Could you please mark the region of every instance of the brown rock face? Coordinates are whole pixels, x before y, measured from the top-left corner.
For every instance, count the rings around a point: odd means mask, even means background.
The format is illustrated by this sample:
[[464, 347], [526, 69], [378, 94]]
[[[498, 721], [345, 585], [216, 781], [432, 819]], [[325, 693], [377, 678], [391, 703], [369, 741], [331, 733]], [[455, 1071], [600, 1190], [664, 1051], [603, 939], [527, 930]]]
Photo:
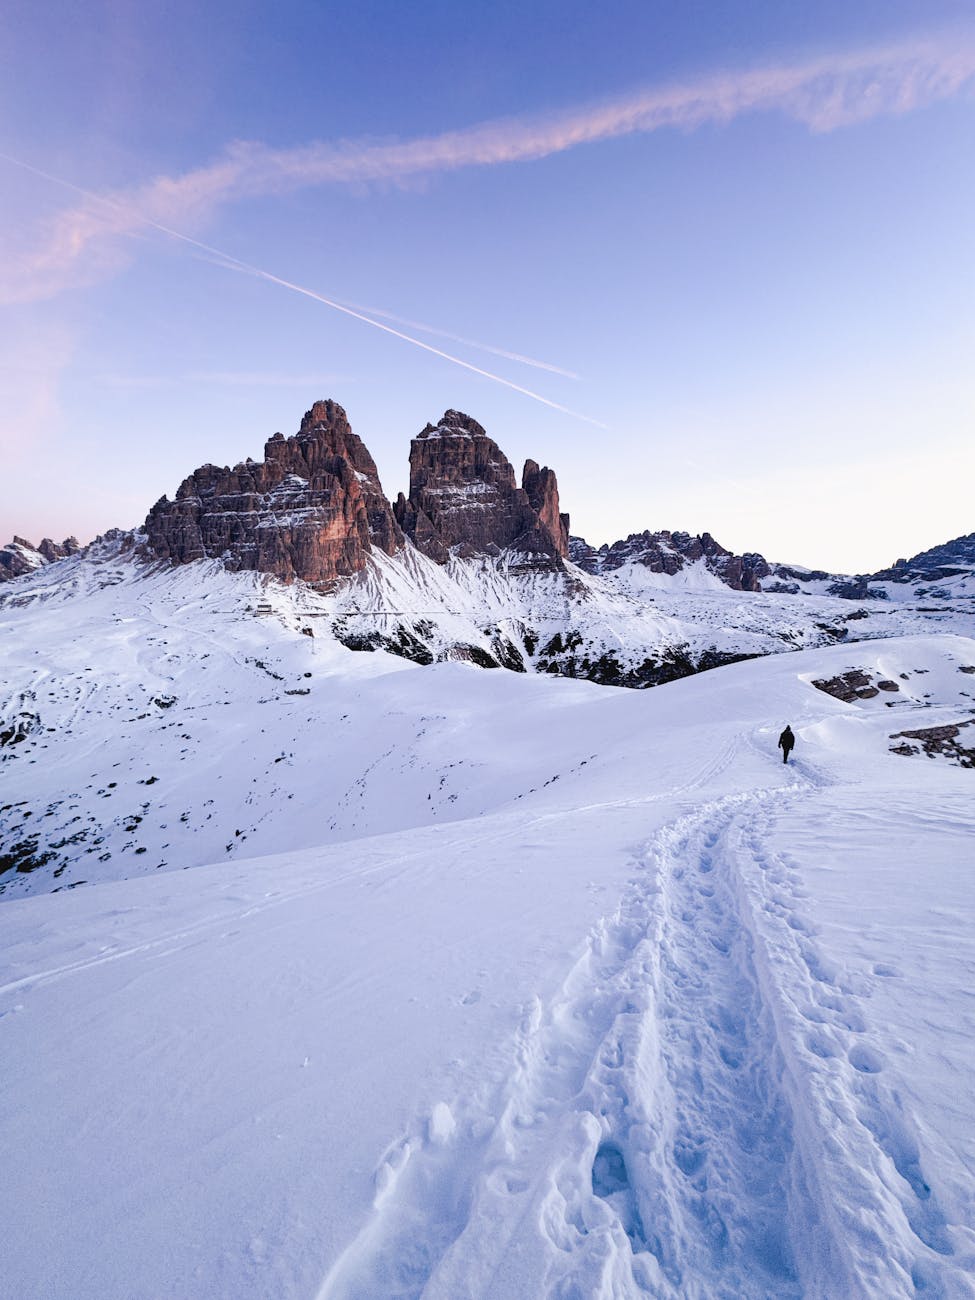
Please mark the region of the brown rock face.
[[[975, 726], [975, 718], [958, 723], [891, 734], [890, 739], [905, 738], [919, 740], [924, 753], [931, 757], [941, 755], [965, 768], [975, 769], [975, 734], [967, 732], [962, 737], [962, 729]], [[899, 745], [890, 747], [891, 752], [906, 756], [918, 753], [918, 747], [910, 744], [905, 740]], [[966, 737], [972, 741], [971, 746], [966, 746], [962, 742]]]
[[522, 485], [532, 507], [538, 516], [541, 526], [546, 529], [555, 541], [560, 555], [565, 558], [569, 552], [569, 515], [560, 513], [558, 487], [555, 472], [548, 467], [540, 468], [536, 462], [530, 459], [525, 462], [522, 479]]
[[495, 554], [510, 549], [556, 565], [568, 552], [568, 517], [560, 514], [557, 482], [554, 472], [528, 460], [521, 489], [517, 486], [513, 467], [497, 445], [477, 422], [460, 412], [448, 410], [437, 426], [428, 424], [411, 443], [409, 498], [400, 494], [394, 510], [397, 521], [418, 548], [435, 561], [443, 564], [451, 552], [464, 556]]
[[900, 690], [894, 682], [879, 682], [874, 687], [872, 676], [860, 669], [851, 669], [834, 678], [815, 680], [811, 684], [818, 689], [846, 703], [853, 703], [859, 699], [875, 698], [879, 693], [878, 687], [887, 690]]
[[266, 443], [264, 462], [247, 461], [232, 468], [203, 465], [182, 483], [172, 503], [164, 496], [151, 510], [146, 521], [149, 547], [157, 556], [181, 563], [205, 557], [221, 558], [229, 569], [268, 572], [288, 581], [298, 578], [323, 587], [361, 570], [373, 546], [391, 555], [404, 540], [381, 488], [374, 461], [358, 437], [352, 433], [344, 409], [332, 401], [319, 401], [304, 415], [298, 435], [286, 439], [278, 432]]
[[59, 544], [54, 542], [49, 538], [44, 538], [36, 548], [25, 538], [14, 536], [13, 541], [0, 548], [0, 582], [14, 579], [45, 565], [75, 554], [81, 549], [76, 538], [69, 537]]

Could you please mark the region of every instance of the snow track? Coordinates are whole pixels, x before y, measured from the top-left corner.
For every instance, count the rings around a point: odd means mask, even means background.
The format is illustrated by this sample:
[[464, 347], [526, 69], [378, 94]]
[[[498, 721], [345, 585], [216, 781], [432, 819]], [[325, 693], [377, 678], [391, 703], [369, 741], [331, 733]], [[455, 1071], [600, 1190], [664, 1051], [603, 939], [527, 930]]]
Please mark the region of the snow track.
[[[368, 1296], [450, 1298], [524, 1295], [579, 1300], [647, 1295], [704, 1299], [854, 1294], [833, 1242], [833, 1226], [794, 1121], [796, 1087], [778, 1037], [775, 1007], [767, 1003], [748, 900], [738, 875], [742, 829], [761, 822], [776, 790], [728, 797], [705, 805], [661, 830], [646, 848], [619, 909], [596, 927], [555, 998], [526, 1006], [510, 1072], [500, 1090], [435, 1108], [426, 1124], [389, 1151], [377, 1178], [376, 1215], [330, 1272], [318, 1300]], [[705, 781], [735, 753], [733, 745], [700, 774]]]

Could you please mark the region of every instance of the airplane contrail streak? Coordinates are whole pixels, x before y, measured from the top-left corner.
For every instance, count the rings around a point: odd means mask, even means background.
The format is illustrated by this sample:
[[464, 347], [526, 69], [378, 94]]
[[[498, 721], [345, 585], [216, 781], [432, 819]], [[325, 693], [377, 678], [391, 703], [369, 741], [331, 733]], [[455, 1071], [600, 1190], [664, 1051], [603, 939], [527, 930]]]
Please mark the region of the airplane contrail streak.
[[[564, 414], [603, 429], [608, 426], [582, 413], [574, 411], [535, 392], [413, 337], [362, 312], [310, 289], [285, 279], [174, 229], [136, 211], [136, 215], [141, 223], [171, 238], [201, 250], [220, 260], [225, 268], [254, 276], [321, 303], [476, 374], [493, 381]], [[100, 195], [5, 153], [0, 152], [0, 158], [57, 185], [70, 189], [90, 200], [119, 208], [125, 207], [114, 199]]]
[[[408, 334], [374, 319], [363, 313], [307, 288], [230, 257], [228, 261], [229, 268], [253, 275], [319, 302], [466, 369], [476, 374], [494, 381], [564, 414], [606, 430], [606, 425], [584, 414], [572, 410], [516, 383], [415, 338]], [[174, 237], [184, 239], [188, 237], [169, 231]], [[208, 249], [223, 257], [227, 256], [214, 249]], [[195, 245], [198, 241], [188, 240]]]
[[546, 362], [477, 341], [382, 310], [353, 303], [345, 303], [344, 305], [360, 310], [373, 317], [378, 317], [415, 330], [440, 337], [526, 365], [553, 373], [569, 379], [577, 380], [581, 377], [576, 373]]

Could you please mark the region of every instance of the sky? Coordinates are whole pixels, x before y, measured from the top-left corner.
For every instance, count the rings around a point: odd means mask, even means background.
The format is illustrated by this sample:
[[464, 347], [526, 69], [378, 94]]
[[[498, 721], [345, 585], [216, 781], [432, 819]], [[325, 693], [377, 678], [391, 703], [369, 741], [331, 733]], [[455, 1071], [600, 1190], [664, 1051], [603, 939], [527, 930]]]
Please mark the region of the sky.
[[496, 0], [490, 5], [398, 0], [166, 3], [7, 0], [0, 14], [0, 536], [91, 538], [111, 527], [130, 527], [198, 465], [258, 458], [272, 432], [294, 433], [314, 399], [335, 398], [376, 460], [387, 496], [408, 488], [409, 439], [451, 407], [477, 418], [519, 469], [527, 456], [555, 468], [573, 532], [598, 545], [647, 528], [710, 532], [729, 549], [841, 572], [868, 572], [973, 529], [975, 377], [975, 12], [966, 0], [820, 0], [816, 5], [733, 0]]

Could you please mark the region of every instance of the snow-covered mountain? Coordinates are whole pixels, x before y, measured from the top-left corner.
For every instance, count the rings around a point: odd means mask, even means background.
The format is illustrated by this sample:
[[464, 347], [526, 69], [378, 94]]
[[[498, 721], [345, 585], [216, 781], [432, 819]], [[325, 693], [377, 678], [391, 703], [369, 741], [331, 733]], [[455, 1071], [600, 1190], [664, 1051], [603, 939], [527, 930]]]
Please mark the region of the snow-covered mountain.
[[[930, 586], [932, 568], [961, 595], [920, 604], [891, 579], [903, 599], [850, 600], [829, 593], [825, 576], [783, 585], [759, 556], [734, 557], [705, 535], [645, 534], [596, 553], [569, 536], [553, 471], [528, 461], [519, 488], [509, 461], [475, 421], [453, 410], [413, 440], [410, 497], [388, 504], [370, 457], [335, 403], [316, 403], [293, 439], [270, 438], [263, 462], [247, 461], [230, 470], [205, 465], [151, 509], [145, 532], [113, 533], [82, 551], [40, 562], [0, 591], [0, 772], [30, 776], [0, 807], [0, 894], [18, 894], [290, 847], [304, 847], [358, 833], [362, 796], [335, 790], [300, 806], [318, 805], [313, 828], [283, 805], [280, 781], [309, 728], [336, 758], [352, 744], [344, 685], [336, 713], [319, 711], [337, 663], [345, 681], [349, 650], [385, 652], [425, 665], [446, 661], [585, 679], [604, 685], [651, 686], [752, 656], [930, 632], [970, 633], [975, 600], [964, 596], [965, 571], [952, 547], [895, 569]], [[201, 782], [200, 768], [219, 761], [230, 734], [246, 740], [248, 778], [228, 798], [219, 769]], [[446, 795], [426, 801], [445, 814], [465, 811]], [[408, 736], [400, 767], [416, 763]]]
[[[970, 537], [870, 578], [866, 600], [831, 590], [836, 576], [766, 566], [680, 533], [646, 534], [589, 556], [569, 536], [553, 472], [528, 461], [521, 480], [480, 426], [454, 411], [415, 440], [410, 494], [391, 506], [339, 407], [322, 403], [294, 439], [271, 438], [264, 462], [198, 469], [135, 530], [21, 573], [0, 590], [0, 1122], [5, 1198], [0, 1290], [20, 1300], [397, 1300], [714, 1300], [895, 1300], [912, 1296], [975, 1297], [975, 1019], [972, 1012], [975, 683]], [[787, 721], [799, 740], [787, 767], [775, 743]]]
[[922, 552], [908, 560], [900, 559], [889, 569], [873, 575], [870, 581], [884, 587], [890, 597], [896, 591], [912, 590], [915, 599], [948, 600], [966, 596], [970, 598], [975, 594], [975, 532]]
[[644, 532], [596, 549], [580, 538], [570, 539], [570, 556], [587, 572], [614, 577], [625, 584], [635, 568], [674, 577], [686, 572], [694, 573], [705, 586], [715, 589], [719, 584], [736, 589], [790, 595], [828, 595], [852, 601], [890, 600], [938, 602], [956, 600], [970, 602], [975, 596], [975, 534], [960, 537], [873, 574], [851, 576], [769, 562], [758, 552], [737, 556], [725, 549], [708, 533], [697, 536], [666, 531]]

